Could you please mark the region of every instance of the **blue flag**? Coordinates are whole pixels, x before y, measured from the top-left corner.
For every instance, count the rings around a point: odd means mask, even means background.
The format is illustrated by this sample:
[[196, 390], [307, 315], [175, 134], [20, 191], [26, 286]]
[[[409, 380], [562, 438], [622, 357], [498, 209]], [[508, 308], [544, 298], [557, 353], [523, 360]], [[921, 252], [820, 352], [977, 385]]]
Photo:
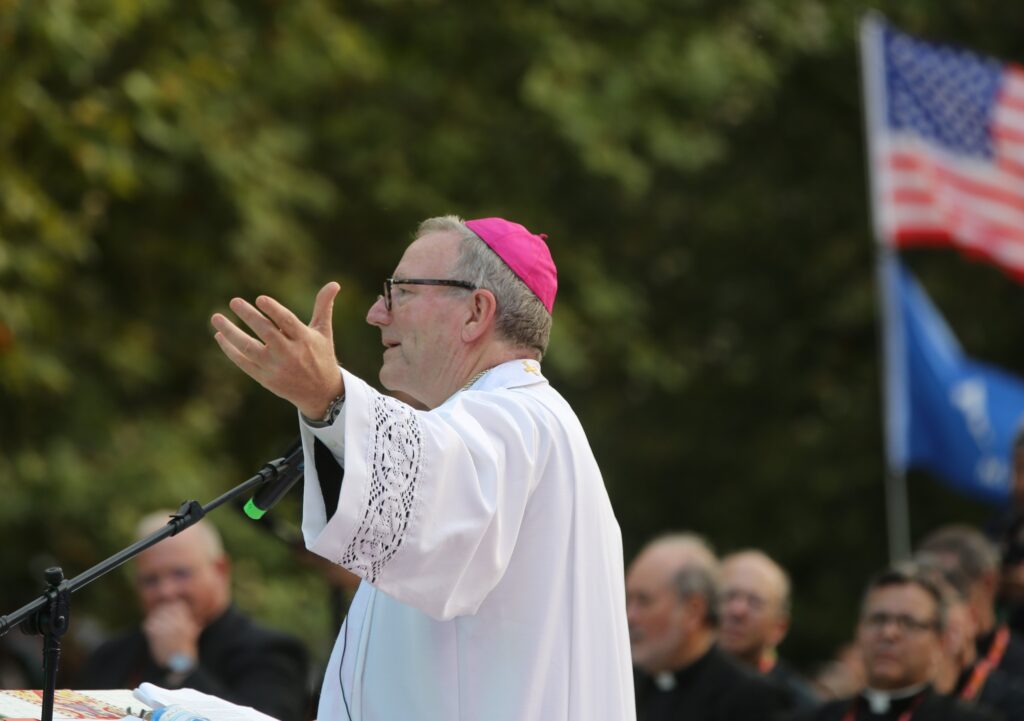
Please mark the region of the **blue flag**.
[[902, 471], [910, 467], [928, 469], [958, 491], [991, 502], [1007, 501], [1011, 482], [1011, 446], [1024, 414], [1024, 381], [997, 368], [968, 358], [935, 306], [910, 274], [892, 254], [884, 254], [882, 270], [887, 291], [886, 335], [886, 380], [887, 448], [890, 470]]

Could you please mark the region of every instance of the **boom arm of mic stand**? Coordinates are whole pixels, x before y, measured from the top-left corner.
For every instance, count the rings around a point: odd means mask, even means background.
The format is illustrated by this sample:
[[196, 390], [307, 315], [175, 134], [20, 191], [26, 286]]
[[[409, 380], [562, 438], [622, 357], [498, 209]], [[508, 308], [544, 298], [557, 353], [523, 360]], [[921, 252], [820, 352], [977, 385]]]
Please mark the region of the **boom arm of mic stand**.
[[43, 665], [45, 673], [41, 721], [52, 721], [57, 669], [60, 652], [60, 638], [68, 630], [70, 619], [70, 594], [120, 566], [141, 552], [170, 536], [176, 535], [197, 522], [209, 512], [223, 504], [277, 478], [286, 464], [284, 457], [266, 463], [256, 474], [231, 490], [203, 506], [194, 500], [184, 502], [164, 527], [69, 580], [64, 580], [62, 568], [50, 567], [44, 573], [48, 586], [47, 590], [35, 600], [8, 615], [0, 616], [0, 636], [6, 635], [12, 628], [27, 622], [27, 631], [44, 636]]

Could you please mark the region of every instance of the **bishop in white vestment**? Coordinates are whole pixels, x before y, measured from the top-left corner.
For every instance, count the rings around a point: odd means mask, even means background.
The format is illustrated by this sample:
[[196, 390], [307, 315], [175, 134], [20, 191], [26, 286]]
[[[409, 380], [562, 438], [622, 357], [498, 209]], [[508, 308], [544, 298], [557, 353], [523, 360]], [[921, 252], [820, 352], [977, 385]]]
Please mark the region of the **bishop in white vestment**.
[[[308, 548], [363, 578], [325, 671], [318, 721], [630, 721], [635, 718], [620, 532], [590, 446], [573, 411], [542, 375], [539, 359], [546, 347], [555, 292], [555, 270], [543, 238], [501, 218], [469, 221], [448, 217], [425, 222], [366, 319], [381, 330], [385, 352], [380, 377], [385, 387], [415, 399], [424, 411], [378, 392], [335, 363], [330, 321], [336, 283], [321, 289], [309, 327], [273, 300], [261, 296], [254, 306], [235, 298], [230, 306], [258, 336], [254, 339], [221, 315], [213, 316], [220, 346], [243, 370], [298, 407], [306, 466], [303, 529]], [[345, 471], [339, 490], [325, 490], [314, 459], [314, 442], [321, 442]]]

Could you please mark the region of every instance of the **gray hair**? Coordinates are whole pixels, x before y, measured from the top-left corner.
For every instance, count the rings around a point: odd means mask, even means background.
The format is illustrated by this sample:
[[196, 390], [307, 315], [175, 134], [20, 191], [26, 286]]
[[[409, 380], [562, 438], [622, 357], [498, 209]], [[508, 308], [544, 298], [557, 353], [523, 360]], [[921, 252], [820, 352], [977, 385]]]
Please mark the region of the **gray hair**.
[[672, 577], [672, 586], [681, 601], [698, 595], [706, 600], [705, 622], [713, 628], [718, 625], [719, 589], [719, 562], [712, 547], [705, 538], [695, 533], [687, 532], [672, 532], [660, 536], [651, 541], [648, 547], [658, 546], [673, 549], [681, 565]]
[[954, 566], [944, 563], [941, 556], [933, 552], [921, 551], [914, 554], [911, 560], [919, 566], [923, 571], [939, 578], [948, 588], [955, 599], [959, 601], [968, 601], [970, 594], [971, 579], [958, 566]]
[[705, 599], [706, 605], [705, 621], [709, 627], [716, 627], [718, 623], [719, 590], [716, 576], [711, 569], [702, 566], [693, 565], [684, 567], [677, 572], [673, 578], [673, 587], [681, 600], [685, 600], [693, 596], [698, 596]]
[[977, 582], [986, 574], [998, 572], [1000, 564], [1000, 554], [996, 547], [979, 529], [963, 524], [952, 524], [940, 528], [928, 535], [919, 546], [920, 551], [941, 555], [945, 554], [954, 558], [959, 571], [965, 575], [972, 584]]
[[549, 342], [552, 320], [551, 316], [540, 300], [488, 245], [467, 227], [460, 216], [448, 215], [423, 220], [416, 233], [416, 238], [435, 232], [453, 232], [460, 239], [460, 254], [453, 268], [455, 279], [468, 281], [493, 293], [496, 300], [496, 328], [503, 338], [518, 347], [535, 351], [539, 360], [543, 357]]

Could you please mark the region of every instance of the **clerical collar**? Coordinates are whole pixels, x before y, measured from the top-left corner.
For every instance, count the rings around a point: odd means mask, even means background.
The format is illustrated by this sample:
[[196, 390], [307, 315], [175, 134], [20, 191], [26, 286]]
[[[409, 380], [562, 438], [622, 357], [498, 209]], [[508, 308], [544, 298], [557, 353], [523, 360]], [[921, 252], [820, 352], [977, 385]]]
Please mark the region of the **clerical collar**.
[[484, 370], [475, 375], [452, 395], [453, 398], [460, 393], [470, 389], [487, 390], [493, 390], [499, 388], [515, 388], [547, 382], [541, 373], [541, 367], [538, 361], [527, 358], [522, 358], [508, 361]]
[[895, 690], [884, 690], [865, 688], [861, 693], [872, 713], [881, 714], [888, 712], [892, 703], [910, 698], [919, 694], [927, 688], [928, 682]]
[[675, 676], [672, 672], [664, 671], [654, 676], [654, 682], [659, 690], [665, 692], [673, 690], [677, 686], [677, 682]]
[[671, 671], [663, 671], [653, 675], [653, 682], [658, 689], [663, 692], [668, 692], [679, 686], [689, 686], [693, 683], [696, 676], [701, 673], [702, 669], [710, 664], [715, 651], [715, 647], [713, 644], [704, 654], [685, 666]]

